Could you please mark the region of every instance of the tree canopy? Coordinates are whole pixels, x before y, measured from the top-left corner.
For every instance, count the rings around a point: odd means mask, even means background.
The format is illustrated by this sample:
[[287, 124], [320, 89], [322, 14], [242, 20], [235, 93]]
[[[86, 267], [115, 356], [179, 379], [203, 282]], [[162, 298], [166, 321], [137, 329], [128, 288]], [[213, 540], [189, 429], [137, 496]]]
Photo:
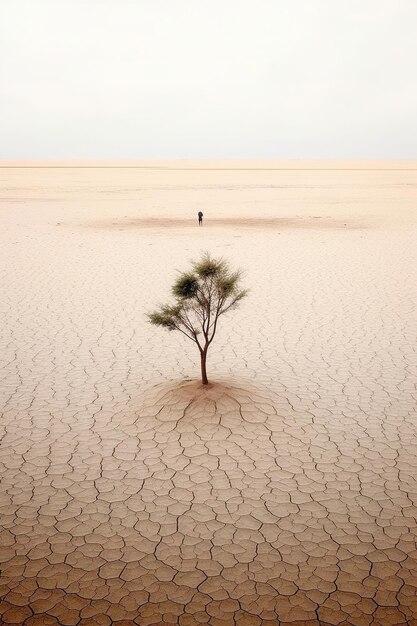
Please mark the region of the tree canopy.
[[173, 285], [171, 290], [174, 297], [174, 303], [164, 305], [147, 316], [152, 324], [172, 330], [178, 330], [197, 344], [201, 357], [202, 383], [207, 385], [206, 363], [207, 351], [215, 336], [220, 317], [237, 306], [243, 298], [247, 295], [248, 291], [240, 287], [241, 271], [232, 271], [226, 261], [221, 258], [217, 259], [213, 258], [206, 251], [199, 260], [192, 263], [191, 270], [180, 275]]

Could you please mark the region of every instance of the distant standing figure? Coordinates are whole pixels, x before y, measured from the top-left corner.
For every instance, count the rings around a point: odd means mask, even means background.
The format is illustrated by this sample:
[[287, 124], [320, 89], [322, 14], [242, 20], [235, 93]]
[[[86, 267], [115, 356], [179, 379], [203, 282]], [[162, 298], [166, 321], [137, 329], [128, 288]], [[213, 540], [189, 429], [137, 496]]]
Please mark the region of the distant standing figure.
[[201, 226], [203, 222], [203, 213], [204, 212], [200, 211], [198, 213], [198, 220], [199, 226]]

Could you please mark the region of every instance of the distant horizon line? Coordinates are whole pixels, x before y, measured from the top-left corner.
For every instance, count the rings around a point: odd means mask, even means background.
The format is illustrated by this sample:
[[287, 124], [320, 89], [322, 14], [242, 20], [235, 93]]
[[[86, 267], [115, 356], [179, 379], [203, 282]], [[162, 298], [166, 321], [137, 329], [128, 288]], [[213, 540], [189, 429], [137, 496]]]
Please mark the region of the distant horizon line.
[[114, 160], [106, 159], [102, 160], [92, 159], [37, 159], [33, 160], [23, 159], [2, 159], [0, 163], [0, 169], [132, 169], [155, 170], [204, 170], [269, 171], [292, 170], [325, 170], [356, 171], [363, 170], [367, 171], [390, 170], [417, 170], [417, 159], [136, 159]]

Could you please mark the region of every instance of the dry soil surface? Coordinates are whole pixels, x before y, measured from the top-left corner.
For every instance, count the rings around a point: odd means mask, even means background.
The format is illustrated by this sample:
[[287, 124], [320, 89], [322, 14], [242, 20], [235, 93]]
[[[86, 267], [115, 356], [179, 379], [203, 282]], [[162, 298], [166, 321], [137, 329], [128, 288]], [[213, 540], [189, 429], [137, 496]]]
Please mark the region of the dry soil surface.
[[[368, 169], [302, 170], [198, 167], [107, 169], [0, 168], [2, 208], [0, 212], [1, 426], [0, 616], [3, 624], [105, 626], [139, 626], [417, 625], [417, 411], [416, 407], [417, 267], [417, 171], [412, 167], [381, 170], [375, 164]], [[249, 298], [223, 322], [209, 357], [210, 386], [198, 384], [198, 355], [190, 341], [146, 324], [145, 313], [167, 298], [175, 274], [204, 249], [244, 269]], [[193, 219], [200, 208], [206, 216], [202, 229]]]

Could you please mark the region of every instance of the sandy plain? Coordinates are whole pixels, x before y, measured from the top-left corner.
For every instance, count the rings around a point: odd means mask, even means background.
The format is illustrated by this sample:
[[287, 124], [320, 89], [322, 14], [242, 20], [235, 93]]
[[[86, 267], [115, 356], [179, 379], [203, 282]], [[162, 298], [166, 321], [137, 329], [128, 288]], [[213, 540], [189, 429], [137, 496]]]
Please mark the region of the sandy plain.
[[[135, 167], [0, 167], [1, 403], [0, 616], [3, 624], [100, 626], [114, 624], [209, 626], [345, 625], [366, 626], [417, 625], [417, 353], [417, 163], [312, 164], [179, 162]], [[250, 297], [223, 323], [208, 359], [212, 384], [205, 390], [198, 383], [198, 355], [185, 338], [148, 326], [144, 314], [165, 298], [176, 272], [205, 249], [243, 268]], [[198, 229], [193, 217], [200, 208], [205, 214], [204, 228]]]

